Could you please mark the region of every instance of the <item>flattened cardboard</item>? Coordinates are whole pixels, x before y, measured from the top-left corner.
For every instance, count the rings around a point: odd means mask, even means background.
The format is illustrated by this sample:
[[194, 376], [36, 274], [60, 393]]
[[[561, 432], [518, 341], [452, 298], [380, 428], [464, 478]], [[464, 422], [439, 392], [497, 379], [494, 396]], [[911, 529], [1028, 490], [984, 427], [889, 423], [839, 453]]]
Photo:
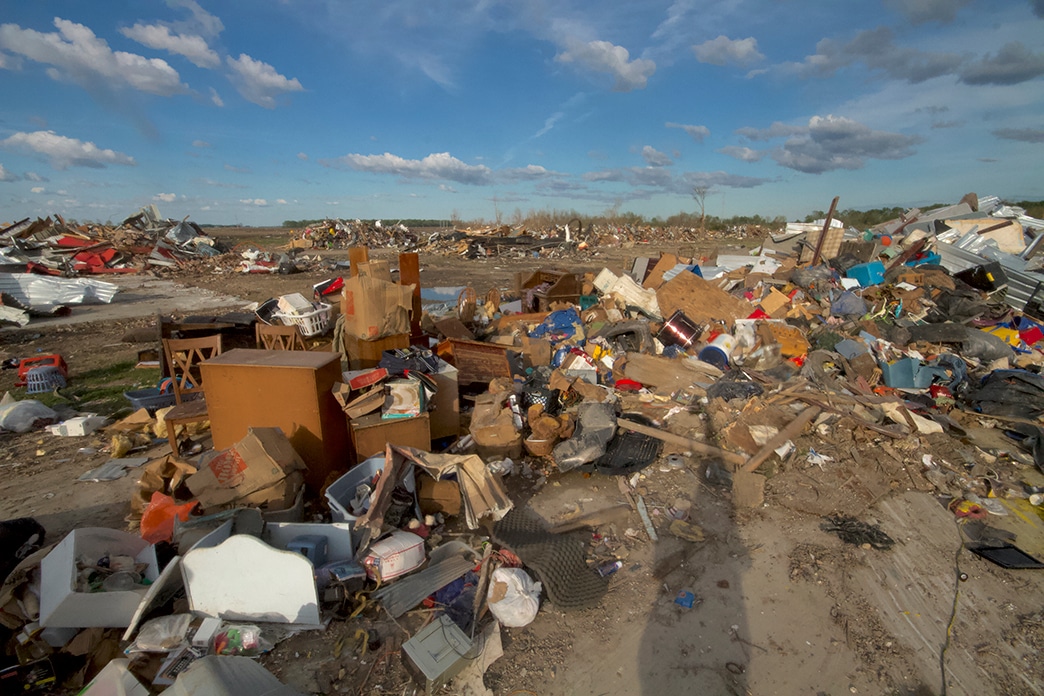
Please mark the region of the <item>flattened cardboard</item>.
[[251, 504], [286, 499], [286, 486], [281, 486], [291, 472], [306, 470], [306, 466], [279, 428], [249, 428], [246, 436], [232, 447], [219, 453], [198, 472], [186, 480], [187, 486], [206, 511], [213, 512], [248, 499]]
[[345, 333], [366, 340], [370, 340], [410, 332], [410, 317], [413, 305], [413, 285], [402, 286], [382, 279], [366, 276], [357, 276], [346, 280], [342, 293], [342, 312], [345, 318]]
[[373, 412], [380, 408], [384, 402], [384, 389], [378, 386], [365, 391], [355, 391], [346, 383], [336, 383], [333, 389], [333, 394], [347, 417], [351, 419], [356, 419]]
[[478, 528], [480, 517], [489, 516], [495, 521], [500, 519], [512, 509], [513, 503], [497, 477], [492, 474], [478, 455], [465, 455], [431, 454], [407, 448], [392, 447], [389, 454], [395, 462], [404, 459], [415, 464], [437, 480], [455, 473], [464, 507], [466, 523], [470, 529]]

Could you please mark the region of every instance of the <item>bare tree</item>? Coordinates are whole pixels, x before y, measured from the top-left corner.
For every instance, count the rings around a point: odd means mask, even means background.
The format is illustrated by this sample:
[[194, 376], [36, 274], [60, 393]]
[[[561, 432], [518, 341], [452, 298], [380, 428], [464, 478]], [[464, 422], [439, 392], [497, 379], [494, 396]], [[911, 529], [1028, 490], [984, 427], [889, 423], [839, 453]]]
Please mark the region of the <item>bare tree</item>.
[[700, 218], [700, 225], [701, 235], [704, 235], [706, 231], [705, 226], [705, 199], [711, 187], [706, 185], [701, 184], [693, 187], [693, 196], [696, 201], [699, 208]]

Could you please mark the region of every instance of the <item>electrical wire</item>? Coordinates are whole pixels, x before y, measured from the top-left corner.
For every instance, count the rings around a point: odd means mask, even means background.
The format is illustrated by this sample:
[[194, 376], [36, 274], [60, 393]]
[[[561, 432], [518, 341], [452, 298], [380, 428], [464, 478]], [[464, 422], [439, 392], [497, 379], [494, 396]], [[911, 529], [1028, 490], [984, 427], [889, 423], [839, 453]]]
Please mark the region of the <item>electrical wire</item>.
[[955, 622], [960, 594], [959, 590], [963, 574], [960, 568], [960, 556], [964, 546], [963, 535], [960, 528], [960, 524], [955, 517], [954, 521], [958, 534], [959, 544], [954, 556], [954, 592], [950, 616], [946, 626], [945, 639], [940, 649], [939, 658], [941, 685], [940, 696], [947, 696], [947, 685], [945, 659], [947, 651], [951, 643], [952, 629]]

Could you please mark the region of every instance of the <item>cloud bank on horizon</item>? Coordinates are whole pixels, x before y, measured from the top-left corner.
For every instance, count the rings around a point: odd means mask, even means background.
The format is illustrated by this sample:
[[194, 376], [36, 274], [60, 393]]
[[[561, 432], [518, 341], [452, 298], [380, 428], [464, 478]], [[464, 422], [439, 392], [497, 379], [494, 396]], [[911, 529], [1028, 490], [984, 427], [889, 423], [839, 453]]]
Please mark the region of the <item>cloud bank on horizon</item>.
[[456, 0], [434, 6], [414, 0], [393, 0], [366, 8], [328, 0], [260, 0], [248, 8], [228, 0], [152, 0], [126, 7], [60, 1], [21, 4], [5, 13], [0, 28], [0, 75], [10, 96], [0, 109], [0, 221], [53, 213], [80, 219], [118, 219], [153, 201], [170, 217], [191, 216], [200, 222], [278, 225], [285, 219], [349, 217], [491, 218], [496, 208], [576, 210], [586, 215], [617, 207], [653, 217], [692, 209], [693, 188], [706, 189], [708, 213], [801, 216], [839, 194], [844, 207], [908, 206], [956, 200], [967, 191], [1030, 199], [1044, 198], [1041, 173], [1044, 137], [1044, 1], [1024, 0], [999, 5], [982, 0], [882, 0], [843, 6], [823, 0], [786, 8], [770, 0], [623, 2]]

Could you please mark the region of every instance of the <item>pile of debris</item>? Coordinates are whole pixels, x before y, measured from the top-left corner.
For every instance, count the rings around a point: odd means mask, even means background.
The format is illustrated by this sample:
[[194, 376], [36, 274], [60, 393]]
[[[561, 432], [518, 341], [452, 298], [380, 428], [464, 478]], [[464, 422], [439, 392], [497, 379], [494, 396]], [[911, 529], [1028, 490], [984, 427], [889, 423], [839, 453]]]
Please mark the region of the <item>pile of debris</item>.
[[[255, 308], [263, 324], [277, 317], [311, 337], [333, 333], [332, 351], [232, 349], [198, 364], [213, 450], [192, 453], [205, 430], [161, 408], [145, 408], [113, 426], [113, 432], [151, 446], [167, 432], [184, 441], [145, 462], [131, 508], [134, 534], [83, 528], [20, 562], [0, 592], [0, 620], [17, 634], [26, 659], [16, 669], [79, 665], [61, 678], [81, 684], [103, 665], [81, 659], [106, 639], [132, 658], [108, 663], [124, 683], [174, 689], [191, 674], [213, 689], [225, 681], [206, 659], [261, 654], [296, 630], [331, 630], [331, 619], [358, 627], [360, 655], [389, 639], [373, 629], [379, 605], [411, 636], [401, 647], [402, 662], [429, 692], [453, 679], [456, 692], [482, 687], [482, 672], [500, 653], [500, 631], [533, 622], [544, 599], [562, 611], [600, 606], [629, 544], [656, 542], [665, 533], [698, 544], [704, 532], [686, 517], [691, 500], [655, 500], [642, 480], [656, 470], [689, 469], [744, 510], [772, 502], [824, 517], [822, 529], [878, 554], [895, 544], [887, 529], [840, 513], [854, 500], [859, 513], [895, 490], [916, 489], [942, 497], [955, 518], [979, 522], [962, 528], [964, 547], [1004, 567], [1044, 568], [1015, 538], [984, 523], [1010, 505], [1044, 504], [1044, 334], [1034, 253], [1044, 224], [995, 203], [968, 199], [954, 207], [908, 215], [864, 233], [825, 220], [810, 227], [794, 225], [750, 255], [695, 259], [669, 254], [636, 259], [629, 268], [582, 275], [554, 268], [519, 274], [509, 300], [496, 287], [483, 295], [462, 287], [456, 305], [421, 313], [419, 284], [393, 282], [388, 261], [358, 262], [352, 275], [313, 287], [315, 302], [289, 295]], [[515, 486], [538, 488], [572, 470], [615, 480], [599, 513], [547, 521], [508, 492]], [[192, 343], [166, 342], [167, 365], [190, 368]], [[928, 452], [948, 435], [967, 445], [945, 459]], [[348, 688], [342, 673], [319, 687], [322, 692]], [[419, 267], [414, 253], [402, 255], [402, 274]], [[188, 322], [180, 330], [197, 334], [206, 327]], [[866, 456], [878, 457], [877, 466], [857, 466]], [[324, 320], [302, 330], [313, 313]]]
[[342, 249], [354, 247], [393, 248], [403, 251], [421, 251], [432, 254], [455, 255], [471, 258], [510, 256], [538, 256], [544, 258], [556, 258], [575, 251], [592, 251], [607, 247], [628, 247], [669, 243], [698, 243], [717, 242], [727, 239], [761, 238], [766, 232], [759, 226], [740, 226], [720, 231], [700, 230], [696, 228], [600, 223], [584, 226], [581, 220], [574, 219], [565, 224], [553, 224], [541, 229], [501, 224], [484, 227], [418, 232], [401, 223], [388, 225], [379, 220], [371, 222], [334, 219], [324, 221], [295, 233], [287, 246], [291, 248]]
[[60, 216], [18, 221], [0, 231], [0, 263], [5, 271], [21, 271], [60, 276], [87, 274], [136, 273], [151, 267], [170, 267], [185, 259], [215, 256], [223, 252], [214, 239], [191, 221], [162, 219], [156, 206], [150, 204], [115, 227], [94, 224], [70, 225]]

